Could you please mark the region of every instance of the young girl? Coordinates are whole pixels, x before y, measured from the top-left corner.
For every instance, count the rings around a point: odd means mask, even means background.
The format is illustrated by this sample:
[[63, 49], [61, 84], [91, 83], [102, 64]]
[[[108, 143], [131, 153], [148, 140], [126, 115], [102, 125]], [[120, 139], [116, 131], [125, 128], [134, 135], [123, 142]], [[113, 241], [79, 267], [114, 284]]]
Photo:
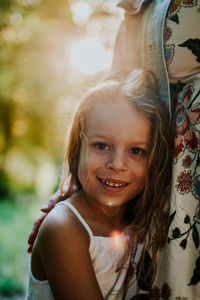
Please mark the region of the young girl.
[[[153, 74], [147, 71], [135, 70], [124, 79], [113, 79], [104, 82], [87, 93], [82, 100], [74, 117], [65, 156], [63, 176], [60, 188], [62, 194], [66, 179], [70, 188], [77, 187], [77, 192], [67, 200], [59, 202], [43, 221], [33, 248], [31, 260], [29, 284], [27, 299], [65, 299], [82, 300], [123, 299], [124, 295], [129, 300], [129, 286], [132, 290], [131, 297], [136, 293], [136, 267], [142, 252], [151, 246], [153, 262], [155, 262], [157, 250], [162, 245], [165, 228], [163, 213], [168, 197], [166, 190], [169, 179], [170, 169], [168, 139], [168, 114], [165, 105], [158, 96], [155, 80]], [[133, 277], [128, 279], [127, 272]]]

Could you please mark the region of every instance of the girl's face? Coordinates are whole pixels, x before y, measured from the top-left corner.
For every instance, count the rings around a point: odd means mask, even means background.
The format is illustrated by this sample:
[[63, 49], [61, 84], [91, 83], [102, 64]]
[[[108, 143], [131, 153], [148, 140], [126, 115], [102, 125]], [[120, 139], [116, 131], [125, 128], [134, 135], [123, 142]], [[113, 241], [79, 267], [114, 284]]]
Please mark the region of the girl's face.
[[94, 202], [99, 205], [116, 207], [124, 204], [135, 197], [143, 190], [148, 172], [147, 167], [150, 144], [150, 134], [151, 130], [149, 120], [126, 101], [112, 103], [111, 101], [101, 101], [95, 103], [88, 116], [86, 130], [85, 134], [88, 142], [86, 145], [82, 145], [81, 153], [81, 157], [85, 156], [83, 166], [79, 168], [79, 179], [83, 189], [89, 200]]

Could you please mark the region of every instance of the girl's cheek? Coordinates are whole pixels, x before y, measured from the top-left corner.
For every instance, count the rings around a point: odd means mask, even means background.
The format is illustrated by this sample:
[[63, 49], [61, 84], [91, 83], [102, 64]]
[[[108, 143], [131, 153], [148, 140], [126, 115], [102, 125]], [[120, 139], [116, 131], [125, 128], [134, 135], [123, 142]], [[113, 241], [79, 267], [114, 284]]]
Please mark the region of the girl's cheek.
[[86, 171], [85, 168], [85, 164], [79, 164], [78, 171], [78, 177], [81, 184], [82, 186], [84, 182], [84, 176]]
[[78, 177], [80, 182], [83, 187], [88, 184], [89, 180], [89, 173], [90, 173], [87, 163], [84, 163], [86, 164], [81, 164], [83, 165], [79, 166], [78, 171]]

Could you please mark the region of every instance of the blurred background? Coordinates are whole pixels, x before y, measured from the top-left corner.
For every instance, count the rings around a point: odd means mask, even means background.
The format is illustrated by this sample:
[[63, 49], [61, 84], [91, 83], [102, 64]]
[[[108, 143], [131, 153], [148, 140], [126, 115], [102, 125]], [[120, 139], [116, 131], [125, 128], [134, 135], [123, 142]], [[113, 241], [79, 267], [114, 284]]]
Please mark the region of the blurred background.
[[84, 0], [80, 1], [66, 0], [0, 0], [0, 299], [24, 299], [28, 277], [28, 265], [30, 256], [26, 253], [27, 243], [27, 237], [32, 227], [33, 221], [40, 213], [39, 209], [48, 199], [53, 192], [58, 188], [62, 167], [65, 134], [72, 116], [84, 92], [107, 74], [111, 65], [113, 49], [117, 32], [123, 17], [123, 11], [117, 7], [118, 0]]

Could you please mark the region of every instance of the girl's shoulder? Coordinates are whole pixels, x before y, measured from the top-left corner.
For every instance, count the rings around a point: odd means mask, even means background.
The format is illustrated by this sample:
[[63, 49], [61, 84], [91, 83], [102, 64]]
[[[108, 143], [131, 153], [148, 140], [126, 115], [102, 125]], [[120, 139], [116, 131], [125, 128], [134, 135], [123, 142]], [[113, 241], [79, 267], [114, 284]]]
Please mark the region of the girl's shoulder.
[[[75, 239], [79, 239], [79, 241], [85, 241], [89, 244], [89, 236], [87, 231], [81, 223], [79, 219], [70, 206], [64, 204], [64, 202], [56, 205], [46, 217], [41, 226], [38, 236], [38, 241], [40, 242], [49, 239], [53, 241], [55, 238], [55, 241], [60, 237], [63, 242], [66, 242], [66, 240], [70, 240], [72, 243]], [[67, 202], [71, 204], [70, 198]]]
[[[33, 250], [31, 262], [32, 270], [33, 275], [40, 280], [48, 280], [53, 292], [55, 298], [64, 299], [103, 299], [95, 276], [89, 250], [90, 238], [87, 231], [73, 212], [67, 205], [59, 204], [50, 212], [41, 225]], [[77, 291], [77, 273], [79, 278], [79, 288]], [[85, 271], [80, 273], [80, 265]]]

